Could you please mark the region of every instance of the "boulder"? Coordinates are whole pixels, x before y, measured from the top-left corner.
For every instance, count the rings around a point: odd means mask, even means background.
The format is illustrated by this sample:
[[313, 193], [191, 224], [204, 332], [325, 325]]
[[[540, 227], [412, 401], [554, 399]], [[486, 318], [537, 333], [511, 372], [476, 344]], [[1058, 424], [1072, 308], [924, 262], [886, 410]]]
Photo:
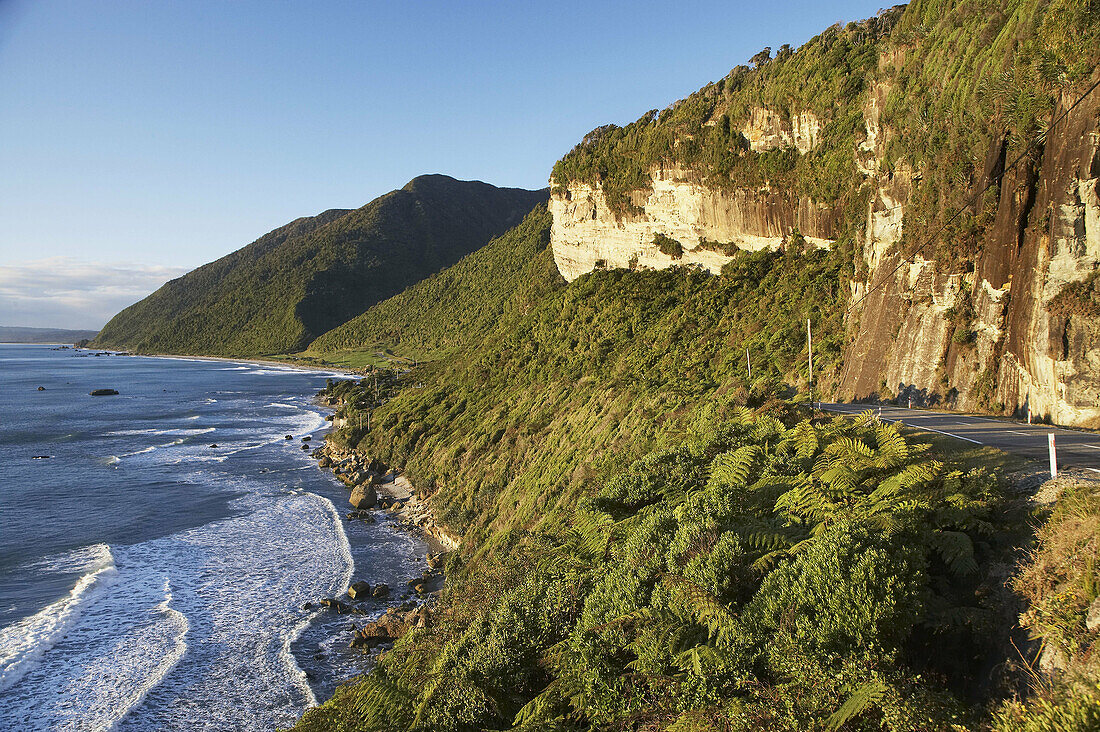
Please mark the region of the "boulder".
[[100, 396], [117, 395], [120, 393], [114, 389], [105, 388], [92, 390], [90, 393], [91, 396]]
[[307, 444], [303, 444], [302, 443], [301, 448], [303, 451], [307, 451], [309, 450], [309, 446]]
[[373, 485], [368, 484], [364, 485], [356, 485], [348, 501], [358, 510], [373, 508], [377, 501], [377, 493]]
[[390, 588], [385, 583], [380, 583], [373, 588], [372, 597], [377, 599], [381, 599], [387, 597], [390, 592]]
[[302, 439], [303, 442], [307, 442], [311, 441], [312, 437], [308, 435], [306, 437], [305, 435]]
[[216, 448], [219, 446], [215, 443], [209, 445], [210, 448]]
[[292, 440], [293, 438], [293, 436], [288, 434], [289, 435], [285, 435], [285, 440]]
[[36, 390], [41, 391], [45, 391], [45, 387], [41, 386], [40, 386], [36, 388], [38, 389]]
[[1085, 621], [1087, 630], [1091, 632], [1100, 629], [1100, 597], [1098, 597], [1092, 603], [1088, 610]]
[[347, 591], [348, 596], [353, 600], [362, 600], [370, 597], [371, 591], [370, 585], [364, 581], [359, 581], [352, 584]]

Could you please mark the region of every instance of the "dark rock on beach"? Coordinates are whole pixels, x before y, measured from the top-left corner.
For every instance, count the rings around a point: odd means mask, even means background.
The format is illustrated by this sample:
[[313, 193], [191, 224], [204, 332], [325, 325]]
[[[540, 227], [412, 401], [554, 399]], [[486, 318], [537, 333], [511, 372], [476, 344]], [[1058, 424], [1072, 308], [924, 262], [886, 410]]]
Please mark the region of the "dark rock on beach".
[[364, 581], [359, 581], [352, 584], [347, 591], [348, 596], [353, 600], [362, 600], [370, 597], [371, 591], [370, 585]]

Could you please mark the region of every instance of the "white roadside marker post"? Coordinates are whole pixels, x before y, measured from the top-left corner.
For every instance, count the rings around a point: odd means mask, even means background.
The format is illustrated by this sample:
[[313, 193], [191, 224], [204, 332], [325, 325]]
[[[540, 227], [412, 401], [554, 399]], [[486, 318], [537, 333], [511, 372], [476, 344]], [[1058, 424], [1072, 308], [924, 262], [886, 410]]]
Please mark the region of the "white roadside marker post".
[[1057, 477], [1057, 464], [1055, 440], [1055, 433], [1049, 433], [1048, 436], [1049, 456], [1050, 472], [1051, 478]]

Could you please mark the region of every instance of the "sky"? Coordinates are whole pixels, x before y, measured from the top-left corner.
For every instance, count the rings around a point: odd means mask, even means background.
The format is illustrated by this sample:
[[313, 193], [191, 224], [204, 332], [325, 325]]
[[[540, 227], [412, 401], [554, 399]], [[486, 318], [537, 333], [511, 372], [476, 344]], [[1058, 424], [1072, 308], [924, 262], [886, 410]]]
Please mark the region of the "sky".
[[435, 172], [507, 186], [544, 188], [553, 163], [594, 127], [607, 123], [626, 124], [721, 77], [765, 46], [799, 45], [831, 24], [875, 15], [881, 5], [861, 0], [774, 0], [765, 3], [714, 0], [571, 2], [425, 0], [338, 2], [274, 0], [0, 0], [0, 325], [100, 328], [111, 315], [182, 273], [229, 253], [290, 220], [332, 208], [356, 208], [422, 174]]

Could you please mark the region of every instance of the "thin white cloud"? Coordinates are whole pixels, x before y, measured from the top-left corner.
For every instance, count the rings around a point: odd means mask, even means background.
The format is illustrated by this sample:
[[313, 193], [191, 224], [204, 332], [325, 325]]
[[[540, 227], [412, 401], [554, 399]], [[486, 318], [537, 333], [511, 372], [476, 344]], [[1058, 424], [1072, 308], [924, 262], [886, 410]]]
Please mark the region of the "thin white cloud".
[[54, 257], [14, 264], [0, 265], [0, 325], [89, 329], [99, 329], [118, 311], [146, 296], [166, 282], [187, 272], [190, 268], [126, 263], [95, 263], [67, 257]]

